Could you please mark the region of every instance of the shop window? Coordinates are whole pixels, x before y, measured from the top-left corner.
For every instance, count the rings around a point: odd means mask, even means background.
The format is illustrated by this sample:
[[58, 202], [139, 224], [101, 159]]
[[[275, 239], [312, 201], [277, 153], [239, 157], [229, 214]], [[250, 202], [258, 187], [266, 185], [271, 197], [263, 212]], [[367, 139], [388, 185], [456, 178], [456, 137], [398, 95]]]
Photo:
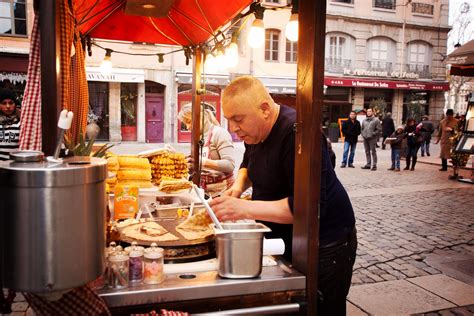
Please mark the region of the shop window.
[[271, 29], [267, 29], [265, 32], [265, 61], [278, 61], [279, 59], [279, 44], [280, 32], [279, 30]]
[[378, 115], [382, 115], [388, 112], [392, 112], [393, 90], [379, 89], [364, 89], [364, 107], [365, 109], [369, 108], [373, 108]]
[[96, 82], [88, 81], [89, 97], [89, 111], [87, 121], [89, 123], [95, 123], [99, 126], [100, 130], [96, 140], [109, 140], [109, 102], [108, 98], [109, 94], [108, 82]]
[[427, 91], [405, 91], [403, 102], [403, 108], [402, 121], [405, 122], [409, 118], [414, 118], [418, 122], [420, 122], [423, 115], [429, 115], [429, 105], [430, 93]]
[[25, 0], [0, 0], [0, 34], [5, 35], [7, 34], [12, 35], [26, 36], [26, 7]]
[[122, 140], [129, 141], [135, 141], [137, 136], [136, 132], [137, 124], [137, 111], [138, 89], [138, 85], [135, 83], [121, 83], [121, 126]]
[[335, 87], [328, 87], [324, 96], [324, 104], [322, 110], [322, 120], [323, 126], [327, 126], [333, 122], [338, 122], [338, 118], [346, 118], [349, 114], [352, 109], [352, 103], [350, 102], [351, 96], [351, 88]]
[[351, 65], [353, 57], [355, 44], [355, 39], [350, 36], [346, 34], [340, 33], [328, 33], [326, 36], [325, 67], [325, 71], [336, 73], [342, 73], [345, 68], [351, 68]]
[[297, 42], [293, 42], [288, 40], [286, 40], [286, 59], [285, 57], [286, 62], [292, 63], [296, 63], [297, 61]]

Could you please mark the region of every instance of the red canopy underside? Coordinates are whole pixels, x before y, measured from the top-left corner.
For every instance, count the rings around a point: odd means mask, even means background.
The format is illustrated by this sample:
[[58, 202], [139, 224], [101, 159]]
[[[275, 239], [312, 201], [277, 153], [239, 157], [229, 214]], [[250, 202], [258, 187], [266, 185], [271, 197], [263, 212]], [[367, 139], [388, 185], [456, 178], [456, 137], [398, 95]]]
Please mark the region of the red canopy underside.
[[[79, 29], [82, 34], [88, 34], [93, 38], [160, 44], [187, 46], [199, 44], [209, 39], [221, 27], [230, 21], [250, 4], [253, 0], [229, 0], [225, 1], [207, 0], [175, 0], [167, 17], [161, 18], [153, 18], [128, 15], [124, 14], [125, 1], [109, 0], [92, 1], [88, 0], [73, 0], [74, 7], [79, 24]], [[120, 7], [111, 14], [110, 13], [116, 6]]]

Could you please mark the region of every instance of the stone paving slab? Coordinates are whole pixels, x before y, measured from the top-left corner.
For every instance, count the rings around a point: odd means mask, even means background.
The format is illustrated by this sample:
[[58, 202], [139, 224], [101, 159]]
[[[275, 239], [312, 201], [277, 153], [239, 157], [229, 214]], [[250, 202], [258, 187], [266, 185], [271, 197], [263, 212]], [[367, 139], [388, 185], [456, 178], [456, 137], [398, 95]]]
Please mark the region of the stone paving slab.
[[437, 295], [442, 297], [459, 306], [469, 305], [474, 304], [474, 286], [469, 285], [445, 275], [440, 274], [438, 275], [433, 275], [408, 279], [408, 281], [421, 287]]
[[351, 287], [348, 299], [350, 302], [359, 307], [371, 315], [405, 315], [417, 313], [421, 313], [455, 307], [456, 305], [405, 280], [397, 280], [395, 281], [390, 281]]
[[368, 314], [363, 311], [356, 306], [351, 303], [347, 301], [346, 304], [346, 315], [349, 316], [367, 316]]
[[474, 254], [452, 254], [439, 252], [433, 254], [427, 255], [426, 260], [427, 264], [435, 268], [441, 270], [445, 274], [470, 285], [474, 286]]

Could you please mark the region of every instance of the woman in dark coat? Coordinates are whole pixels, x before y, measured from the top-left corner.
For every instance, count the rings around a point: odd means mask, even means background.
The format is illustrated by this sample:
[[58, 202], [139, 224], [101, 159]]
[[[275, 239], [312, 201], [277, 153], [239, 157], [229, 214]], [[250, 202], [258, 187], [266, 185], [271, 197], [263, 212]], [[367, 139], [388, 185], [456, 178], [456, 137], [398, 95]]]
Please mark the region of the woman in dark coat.
[[[407, 139], [407, 141], [406, 168], [405, 166], [404, 170], [409, 170], [414, 171], [417, 160], [417, 153], [419, 149], [421, 144], [419, 140], [421, 137], [419, 129], [417, 127], [415, 119], [409, 118], [406, 125], [404, 132]], [[411, 168], [409, 167], [411, 163]]]

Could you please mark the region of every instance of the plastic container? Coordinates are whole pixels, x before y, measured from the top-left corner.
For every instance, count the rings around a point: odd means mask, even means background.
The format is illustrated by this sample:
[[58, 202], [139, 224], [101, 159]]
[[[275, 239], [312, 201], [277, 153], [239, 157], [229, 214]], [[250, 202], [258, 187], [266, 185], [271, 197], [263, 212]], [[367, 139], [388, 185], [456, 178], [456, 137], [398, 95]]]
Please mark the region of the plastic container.
[[145, 249], [144, 260], [144, 284], [159, 284], [164, 280], [163, 265], [164, 262], [163, 249], [158, 247], [156, 243], [152, 243], [150, 248]]

